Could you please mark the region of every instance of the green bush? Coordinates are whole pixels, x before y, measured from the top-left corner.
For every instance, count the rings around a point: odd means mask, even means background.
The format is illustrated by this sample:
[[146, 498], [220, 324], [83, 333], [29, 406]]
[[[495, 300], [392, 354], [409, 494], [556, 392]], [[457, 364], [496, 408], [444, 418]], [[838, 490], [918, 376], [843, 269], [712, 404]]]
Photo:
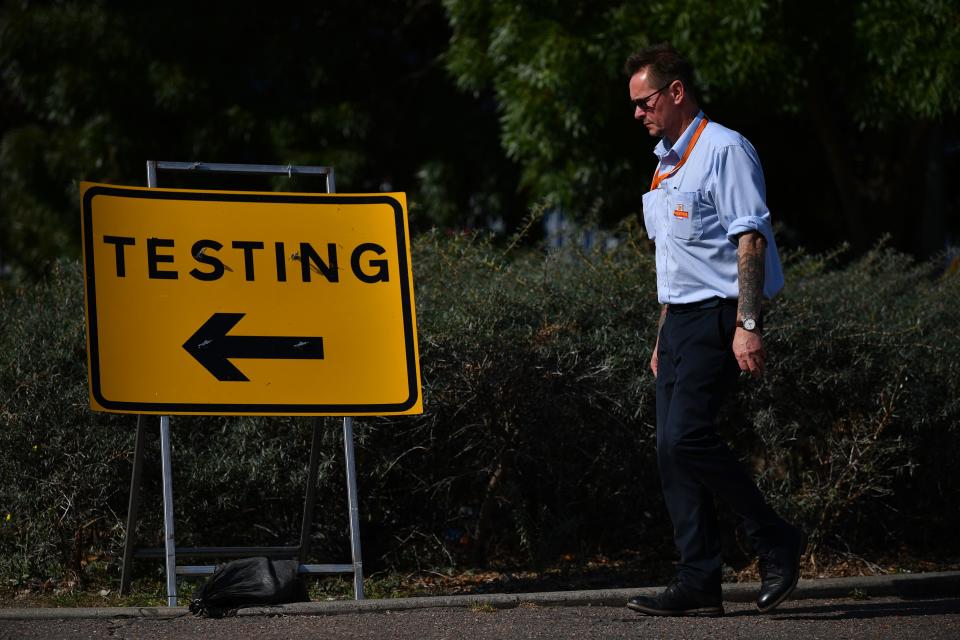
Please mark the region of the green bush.
[[829, 269], [829, 260], [801, 257], [794, 261], [785, 294], [772, 308], [769, 346], [774, 367], [755, 393], [742, 393], [739, 400], [747, 408], [760, 441], [754, 449], [766, 459], [760, 465], [765, 484], [820, 536], [848, 541], [893, 539], [926, 548], [956, 545], [958, 470], [960, 407], [957, 392], [960, 387], [960, 277], [944, 274], [938, 262], [919, 263], [881, 246], [842, 269]]
[[[617, 249], [603, 253], [502, 248], [477, 235], [424, 234], [413, 247], [425, 408], [423, 416], [363, 419], [355, 427], [365, 567], [477, 565], [493, 561], [532, 564], [555, 560], [562, 552], [609, 553], [642, 547], [671, 548], [669, 523], [661, 501], [654, 452], [653, 379], [647, 368], [658, 309], [652, 255], [641, 233], [628, 226]], [[814, 532], [817, 543], [863, 549], [895, 542], [956, 550], [960, 400], [959, 278], [882, 247], [844, 265], [829, 257], [794, 255], [787, 260], [788, 287], [767, 310], [768, 375], [759, 381], [745, 380], [720, 424], [779, 510]], [[87, 403], [81, 269], [75, 262], [61, 262], [42, 285], [2, 292], [0, 306], [0, 578], [17, 583], [29, 577], [73, 576], [82, 579], [116, 576], [122, 546], [135, 417], [92, 413]], [[174, 417], [173, 426], [177, 540], [181, 544], [296, 544], [312, 422], [301, 418]], [[349, 559], [343, 465], [338, 421], [325, 420], [312, 560], [335, 563]], [[138, 535], [141, 544], [161, 545], [159, 448], [151, 426]], [[748, 419], [736, 423], [734, 408]]]
[[82, 315], [83, 288], [78, 265], [64, 262], [56, 266], [47, 283], [39, 287], [6, 293], [1, 301], [0, 324], [3, 328], [0, 350], [0, 413], [2, 419], [0, 487], [0, 568], [5, 576], [18, 577], [59, 575], [66, 567], [79, 567], [116, 535], [116, 498], [123, 493], [123, 462], [131, 445], [115, 416], [92, 414], [86, 405], [84, 333]]

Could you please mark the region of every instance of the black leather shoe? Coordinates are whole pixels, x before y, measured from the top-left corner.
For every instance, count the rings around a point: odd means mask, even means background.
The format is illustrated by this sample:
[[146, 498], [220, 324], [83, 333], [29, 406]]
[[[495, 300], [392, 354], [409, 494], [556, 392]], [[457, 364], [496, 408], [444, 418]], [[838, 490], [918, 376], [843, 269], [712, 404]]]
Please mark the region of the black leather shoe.
[[795, 529], [789, 542], [766, 553], [760, 555], [759, 562], [759, 568], [762, 582], [760, 591], [757, 601], [757, 606], [761, 612], [769, 612], [789, 597], [797, 584], [800, 572], [800, 560], [806, 548], [807, 540], [806, 533]]
[[630, 599], [626, 606], [631, 609], [648, 615], [665, 616], [691, 616], [714, 617], [722, 616], [724, 612], [720, 595], [711, 596], [685, 586], [677, 580], [673, 580], [662, 593], [656, 596], [637, 596]]

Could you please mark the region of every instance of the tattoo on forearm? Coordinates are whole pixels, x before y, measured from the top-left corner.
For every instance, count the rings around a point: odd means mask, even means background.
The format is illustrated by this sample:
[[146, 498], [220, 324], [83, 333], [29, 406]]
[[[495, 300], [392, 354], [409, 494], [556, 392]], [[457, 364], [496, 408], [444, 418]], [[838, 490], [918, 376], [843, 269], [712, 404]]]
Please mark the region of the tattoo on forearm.
[[746, 317], [759, 318], [761, 309], [764, 278], [764, 268], [766, 245], [766, 240], [759, 232], [748, 232], [739, 236], [738, 247], [738, 271], [739, 291], [738, 314], [740, 318]]

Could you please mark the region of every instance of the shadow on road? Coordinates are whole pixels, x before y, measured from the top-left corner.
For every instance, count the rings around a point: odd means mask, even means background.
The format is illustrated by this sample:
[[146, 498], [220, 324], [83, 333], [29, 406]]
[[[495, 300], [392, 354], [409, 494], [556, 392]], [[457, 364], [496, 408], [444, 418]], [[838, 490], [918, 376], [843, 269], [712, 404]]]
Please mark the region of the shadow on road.
[[762, 614], [757, 611], [735, 611], [727, 613], [727, 617], [744, 616], [767, 616], [777, 620], [836, 620], [869, 619], [883, 617], [913, 617], [935, 615], [960, 614], [960, 598], [942, 599], [902, 600], [891, 602], [859, 602], [841, 603], [833, 602], [819, 606], [811, 606], [792, 608], [785, 608], [769, 614]]

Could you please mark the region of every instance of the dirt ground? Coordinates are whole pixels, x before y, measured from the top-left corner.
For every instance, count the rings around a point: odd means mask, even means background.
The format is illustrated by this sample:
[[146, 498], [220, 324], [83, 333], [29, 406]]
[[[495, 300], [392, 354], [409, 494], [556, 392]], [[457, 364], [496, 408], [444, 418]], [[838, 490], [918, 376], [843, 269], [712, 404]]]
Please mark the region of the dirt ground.
[[[552, 565], [539, 570], [513, 567], [459, 570], [455, 569], [381, 572], [365, 576], [366, 597], [376, 598], [497, 593], [521, 593], [586, 589], [656, 586], [665, 584], [674, 573], [672, 558], [660, 554], [628, 552], [615, 557], [597, 556], [587, 558], [565, 555]], [[165, 584], [157, 566], [150, 565], [137, 575], [151, 575], [134, 581], [133, 593], [127, 596], [118, 595], [119, 578], [82, 585], [75, 580], [30, 580], [23, 584], [0, 586], [0, 607], [117, 606], [156, 606], [165, 604]], [[808, 553], [803, 559], [802, 578], [823, 578], [880, 575], [960, 570], [960, 557], [921, 556], [903, 549], [887, 556], [861, 557], [854, 554], [831, 551]], [[352, 577], [344, 576], [310, 580], [310, 596], [313, 601], [352, 598]], [[729, 582], [751, 582], [759, 579], [755, 560], [738, 568], [725, 567], [724, 581]], [[183, 581], [178, 588], [179, 596], [186, 597], [199, 584], [194, 581]]]

